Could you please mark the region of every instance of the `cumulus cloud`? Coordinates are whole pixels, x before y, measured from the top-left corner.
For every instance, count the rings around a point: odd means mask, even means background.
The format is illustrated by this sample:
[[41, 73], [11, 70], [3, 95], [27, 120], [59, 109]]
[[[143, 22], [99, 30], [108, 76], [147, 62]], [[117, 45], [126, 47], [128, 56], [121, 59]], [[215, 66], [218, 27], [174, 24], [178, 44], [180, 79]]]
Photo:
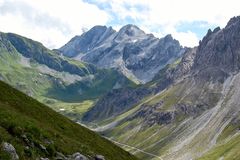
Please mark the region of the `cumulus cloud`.
[[[235, 15], [239, 14], [240, 12], [238, 8], [239, 0], [221, 0], [223, 1], [215, 0], [210, 0], [212, 1], [206, 0], [197, 1], [191, 0], [150, 0], [152, 1], [146, 0], [103, 0], [91, 1], [85, 0], [85, 1], [97, 3], [109, 3], [113, 9], [117, 8], [116, 12], [117, 11], [128, 11], [128, 13], [123, 12], [119, 12], [120, 16], [125, 17], [131, 15], [135, 18], [139, 18], [149, 22], [151, 24], [174, 24], [178, 23], [182, 21], [206, 21], [213, 24], [217, 24], [223, 27], [228, 19]], [[148, 9], [148, 12], [145, 12], [145, 14], [137, 14], [133, 12], [125, 7], [130, 7], [129, 6], [133, 8], [137, 6], [143, 6]], [[140, 9], [138, 13], [142, 13]]]
[[77, 34], [82, 34], [82, 28], [89, 28], [97, 24], [102, 25], [106, 24], [109, 18], [108, 14], [104, 11], [100, 10], [97, 6], [90, 4], [84, 2], [80, 0], [70, 0], [72, 1], [64, 0], [59, 1], [57, 0], [34, 0], [36, 1], [28, 0], [0, 0], [0, 30], [4, 32], [14, 32], [31, 38], [44, 43], [47, 46], [51, 48], [57, 48], [64, 44], [71, 38]]
[[[146, 32], [154, 33], [156, 36], [161, 37], [167, 34], [172, 34], [174, 38], [178, 39], [183, 46], [193, 46], [197, 45], [200, 38], [204, 35], [208, 28], [218, 27], [216, 26], [224, 27], [229, 19], [232, 17], [240, 14], [239, 5], [238, 0], [210, 0], [203, 0], [199, 1], [189, 0], [120, 0], [39, 0], [0, 0], [0, 31], [18, 33], [42, 42], [47, 46], [51, 48], [57, 48], [64, 44], [71, 38], [96, 25], [110, 25], [117, 29], [122, 26], [128, 23], [136, 24]], [[187, 29], [183, 24], [188, 24]]]
[[[165, 35], [171, 33], [177, 39], [181, 42], [182, 45], [191, 46], [197, 45], [199, 40], [203, 34], [198, 33], [193, 30], [178, 31], [179, 25], [185, 23], [191, 24], [191, 22], [203, 22], [203, 25], [199, 24], [199, 28], [204, 27], [206, 30], [211, 27], [216, 26], [224, 27], [229, 19], [232, 17], [240, 14], [240, 10], [238, 8], [239, 0], [221, 0], [223, 1], [215, 0], [203, 0], [199, 1], [189, 0], [150, 0], [101, 0], [84, 0], [87, 2], [101, 7], [105, 3], [109, 4], [111, 9], [107, 9], [116, 14], [123, 22], [125, 18], [126, 19], [131, 19], [133, 24], [134, 22], [141, 27], [146, 29], [151, 32], [155, 32], [159, 35]], [[146, 9], [142, 10], [143, 6]]]

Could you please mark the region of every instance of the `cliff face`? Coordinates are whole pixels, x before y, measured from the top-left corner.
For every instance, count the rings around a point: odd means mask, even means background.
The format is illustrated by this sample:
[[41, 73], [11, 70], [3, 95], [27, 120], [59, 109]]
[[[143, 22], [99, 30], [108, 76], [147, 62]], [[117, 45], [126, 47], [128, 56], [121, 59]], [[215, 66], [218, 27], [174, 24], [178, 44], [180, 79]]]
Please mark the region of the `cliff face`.
[[225, 71], [226, 72], [230, 72], [239, 71], [240, 62], [239, 58], [240, 54], [240, 17], [234, 17], [229, 21], [227, 25], [224, 29], [220, 29], [219, 27], [212, 31], [210, 29], [207, 34], [200, 43], [198, 49], [194, 67], [197, 68], [203, 69], [208, 68], [214, 68]]
[[68, 57], [74, 57], [80, 54], [80, 53], [84, 53], [90, 50], [99, 45], [110, 36], [116, 32], [110, 27], [108, 28], [105, 26], [96, 26], [89, 30], [88, 32], [84, 33], [80, 36], [76, 36], [73, 38], [65, 45], [59, 49], [63, 54], [64, 55]]
[[119, 32], [114, 31], [111, 27], [109, 28], [102, 26], [98, 26], [94, 27], [87, 32], [81, 35], [74, 38], [68, 43], [58, 50], [63, 53], [63, 55], [87, 62], [95, 65], [101, 68], [116, 68], [128, 77], [132, 79], [140, 82], [145, 83], [153, 79], [153, 78], [159, 71], [161, 69], [181, 56], [185, 49], [182, 48], [177, 40], [173, 39], [171, 35], [168, 35], [160, 39], [157, 38], [150, 34], [146, 34], [135, 25], [126, 25], [119, 30]]

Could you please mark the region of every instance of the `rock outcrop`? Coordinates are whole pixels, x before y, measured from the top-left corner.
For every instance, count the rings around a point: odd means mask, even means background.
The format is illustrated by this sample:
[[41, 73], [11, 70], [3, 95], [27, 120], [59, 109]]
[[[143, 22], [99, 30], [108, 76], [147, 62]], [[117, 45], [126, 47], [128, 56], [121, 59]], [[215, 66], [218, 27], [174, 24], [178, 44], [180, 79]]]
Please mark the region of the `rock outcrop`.
[[88, 158], [78, 152], [76, 153], [74, 153], [74, 154], [70, 156], [69, 160], [88, 160]]
[[82, 53], [85, 53], [94, 48], [98, 46], [105, 40], [110, 36], [116, 32], [116, 31], [111, 28], [112, 27], [107, 28], [106, 26], [96, 26], [84, 33], [80, 36], [76, 36], [69, 41], [69, 42], [59, 49], [60, 52], [63, 53], [64, 56], [70, 57], [74, 57]]
[[202, 69], [209, 69], [213, 68], [217, 70], [221, 70], [227, 73], [232, 72], [239, 71], [240, 67], [240, 33], [240, 17], [235, 17], [230, 20], [225, 28], [221, 29], [219, 27], [213, 30], [214, 31], [209, 30], [207, 34], [200, 43], [199, 48], [198, 46], [196, 58], [194, 64], [194, 68], [199, 70]]
[[98, 26], [94, 27], [87, 32], [79, 36], [74, 37], [71, 41], [58, 50], [63, 53], [63, 55], [94, 64], [99, 67], [104, 68], [116, 68], [123, 72], [127, 77], [137, 80], [143, 83], [150, 81], [156, 74], [159, 70], [163, 68], [168, 64], [172, 62], [180, 56], [181, 56], [185, 49], [181, 47], [178, 41], [174, 39], [170, 34], [160, 39], [156, 38], [151, 34], [147, 34], [136, 26], [134, 25], [126, 25], [119, 30], [119, 32], [114, 31], [111, 27]]
[[[171, 160], [200, 159], [222, 159], [226, 158], [233, 159], [239, 156], [239, 128], [240, 106], [239, 101], [240, 91], [239, 87], [240, 81], [240, 16], [231, 19], [224, 29], [217, 28], [212, 31], [210, 30], [200, 43], [198, 47], [186, 50], [180, 60], [167, 66], [160, 71], [151, 83], [148, 83], [148, 88], [157, 87], [157, 90], [151, 95], [146, 96], [139, 105], [133, 105], [131, 112], [121, 114], [116, 118], [114, 127], [100, 131], [115, 140], [141, 149], [152, 154], [160, 156], [163, 159]], [[153, 159], [151, 157], [134, 150], [133, 153], [144, 159]], [[170, 82], [170, 85], [162, 85], [164, 82]]]
[[16, 150], [12, 144], [5, 142], [3, 142], [2, 145], [3, 152], [4, 151], [10, 155], [12, 160], [19, 160], [19, 157], [16, 151]]
[[83, 116], [82, 120], [85, 121], [95, 121], [111, 117], [113, 117], [122, 113], [126, 111], [131, 107], [138, 102], [145, 96], [151, 93], [151, 91], [147, 90], [144, 88], [135, 89], [131, 88], [122, 88], [124, 89], [113, 90], [104, 96]]
[[105, 160], [104, 156], [100, 155], [97, 155], [93, 158], [96, 160]]

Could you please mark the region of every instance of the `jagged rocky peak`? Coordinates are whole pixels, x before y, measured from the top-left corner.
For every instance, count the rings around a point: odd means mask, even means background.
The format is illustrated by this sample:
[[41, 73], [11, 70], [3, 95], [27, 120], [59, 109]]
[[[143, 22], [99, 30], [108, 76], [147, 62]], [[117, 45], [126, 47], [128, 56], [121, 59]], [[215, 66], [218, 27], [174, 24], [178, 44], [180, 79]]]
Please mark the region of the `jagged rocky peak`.
[[70, 57], [74, 57], [75, 59], [83, 61], [94, 64], [98, 67], [103, 68], [116, 68], [120, 70], [125, 75], [130, 78], [142, 83], [145, 83], [151, 80], [159, 70], [163, 68], [168, 64], [172, 62], [180, 56], [184, 51], [184, 50], [177, 40], [174, 39], [171, 35], [167, 35], [160, 39], [155, 37], [151, 34], [147, 34], [135, 25], [129, 24], [124, 26], [116, 33], [112, 28], [108, 28], [103, 26], [97, 26], [82, 35], [75, 38], [60, 49], [63, 53], [63, 55]]
[[143, 31], [135, 25], [129, 24], [124, 26], [119, 30], [118, 35], [123, 35], [121, 36], [125, 35], [131, 37], [143, 35], [145, 35], [145, 32]]
[[107, 38], [105, 37], [112, 34], [116, 32], [111, 28], [113, 27], [109, 27], [97, 25], [98, 26], [95, 26], [92, 28], [87, 32], [83, 33], [82, 37], [83, 36], [86, 36], [86, 38], [89, 38], [89, 41], [94, 40], [101, 40], [96, 38], [100, 38]]
[[180, 62], [177, 66], [176, 69], [173, 74], [173, 77], [175, 80], [181, 77], [182, 77], [190, 72], [194, 63], [194, 60], [196, 56], [196, 53], [197, 47], [193, 47], [195, 48], [186, 48], [186, 50], [182, 57]]
[[227, 28], [228, 27], [230, 26], [238, 23], [239, 25], [240, 21], [240, 16], [233, 16], [235, 17], [231, 18], [227, 24]]
[[88, 31], [90, 32], [94, 32], [95, 31], [100, 32], [98, 31], [103, 31], [107, 30], [108, 27], [99, 25], [97, 25], [93, 27]]
[[166, 41], [173, 41], [174, 40], [171, 34], [166, 35], [164, 38]]
[[210, 29], [206, 35], [200, 43], [198, 48], [194, 66], [194, 68], [201, 69], [208, 68], [206, 69], [211, 69], [220, 70], [226, 72], [226, 73], [236, 71], [240, 69], [240, 17], [235, 17], [230, 20], [225, 28], [221, 29], [218, 27], [212, 31]]
[[[173, 38], [171, 34], [169, 34], [164, 37], [160, 39], [160, 43], [161, 42], [163, 46], [164, 44], [166, 48], [167, 47], [174, 45], [179, 47], [177, 48], [182, 48], [182, 47], [179, 42], [179, 41]], [[182, 52], [177, 52], [180, 54], [178, 55], [182, 54]], [[184, 49], [183, 52], [185, 51]]]
[[79, 54], [81, 53], [85, 53], [94, 47], [95, 47], [102, 43], [101, 42], [105, 40], [109, 37], [116, 32], [116, 31], [112, 29], [112, 27], [101, 26], [97, 25], [99, 26], [95, 26], [88, 31], [84, 33], [80, 36], [76, 36], [69, 41], [69, 42], [59, 49], [59, 51], [63, 53], [63, 55], [67, 56], [68, 57], [74, 57]]

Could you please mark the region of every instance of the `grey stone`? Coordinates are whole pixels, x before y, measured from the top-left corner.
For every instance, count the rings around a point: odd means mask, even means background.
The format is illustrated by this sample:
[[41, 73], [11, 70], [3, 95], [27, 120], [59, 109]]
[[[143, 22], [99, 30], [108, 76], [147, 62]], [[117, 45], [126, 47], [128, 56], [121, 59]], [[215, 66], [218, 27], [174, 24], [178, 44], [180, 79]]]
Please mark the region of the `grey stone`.
[[156, 38], [151, 34], [147, 34], [136, 26], [134, 25], [126, 25], [119, 30], [119, 32], [114, 31], [111, 27], [108, 28], [104, 26], [96, 26], [80, 36], [76, 36], [68, 43], [59, 49], [63, 54], [63, 55], [94, 64], [101, 68], [116, 68], [120, 70], [125, 75], [141, 82], [145, 83], [149, 81], [157, 74], [159, 70], [163, 68], [168, 64], [172, 62], [180, 56], [185, 50], [170, 34], [160, 39]]
[[105, 160], [104, 156], [100, 155], [97, 155], [93, 158], [96, 160]]
[[[230, 20], [225, 28], [221, 29], [219, 27], [217, 28], [212, 32], [209, 31], [208, 33], [203, 39], [199, 45], [198, 48], [195, 61], [194, 64], [194, 68], [200, 70], [204, 69], [209, 70], [211, 69], [211, 72], [219, 72], [221, 71], [226, 73], [235, 72], [240, 70], [239, 60], [240, 54], [239, 49], [240, 51], [240, 17], [238, 16], [239, 17], [235, 17]], [[209, 72], [205, 72], [206, 74]], [[219, 73], [218, 75], [215, 76], [219, 76]]]
[[88, 160], [88, 158], [78, 152], [76, 154], [75, 152], [72, 156], [72, 160]]
[[41, 149], [45, 151], [46, 151], [46, 147], [44, 145], [40, 144], [39, 143], [40, 149]]
[[19, 158], [19, 157], [13, 145], [9, 143], [5, 142], [3, 142], [2, 145], [3, 150], [11, 155], [12, 160], [18, 160]]

